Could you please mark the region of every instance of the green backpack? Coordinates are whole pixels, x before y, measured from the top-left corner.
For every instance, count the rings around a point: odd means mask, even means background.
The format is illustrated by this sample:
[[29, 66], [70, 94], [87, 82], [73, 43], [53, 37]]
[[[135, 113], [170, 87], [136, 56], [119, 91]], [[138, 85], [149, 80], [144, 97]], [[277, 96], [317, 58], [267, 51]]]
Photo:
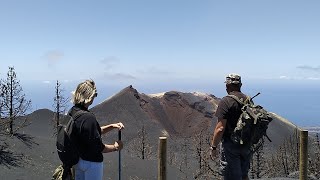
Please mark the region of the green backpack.
[[270, 138], [268, 137], [266, 133], [268, 128], [269, 123], [273, 120], [269, 113], [261, 106], [259, 105], [255, 105], [252, 100], [255, 97], [261, 93], [259, 93], [252, 98], [248, 97], [244, 102], [240, 100], [237, 96], [233, 95], [228, 95], [228, 97], [230, 97], [237, 101], [242, 107], [242, 109], [241, 107], [242, 112], [238, 120], [237, 124], [235, 128], [231, 134], [231, 139], [234, 143], [244, 145], [249, 145], [253, 146], [259, 143], [262, 138], [263, 140], [263, 137], [267, 137], [267, 139], [271, 142]]
[[64, 165], [59, 165], [55, 170], [52, 176], [52, 179], [50, 180], [73, 180], [75, 179], [74, 174], [74, 170], [73, 168], [69, 169], [66, 170], [63, 166]]

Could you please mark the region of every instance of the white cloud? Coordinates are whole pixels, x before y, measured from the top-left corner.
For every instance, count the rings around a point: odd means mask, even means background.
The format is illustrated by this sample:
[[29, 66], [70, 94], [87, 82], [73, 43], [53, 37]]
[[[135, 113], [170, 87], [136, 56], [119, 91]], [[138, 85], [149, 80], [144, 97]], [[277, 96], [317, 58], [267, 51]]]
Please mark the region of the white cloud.
[[151, 67], [145, 68], [137, 71], [140, 73], [145, 74], [153, 74], [162, 75], [166, 75], [173, 74], [173, 73], [167, 70], [161, 69], [158, 67], [153, 66]]
[[318, 77], [293, 77], [285, 76], [281, 76], [277, 79], [290, 80], [320, 80], [320, 78]]
[[120, 62], [120, 61], [117, 57], [113, 56], [108, 56], [110, 57], [107, 57], [100, 61], [100, 62], [104, 67], [105, 70], [108, 71], [113, 69], [116, 65], [116, 64]]
[[51, 82], [49, 81], [43, 81], [44, 84], [51, 84]]
[[318, 77], [309, 77], [306, 79], [311, 80], [320, 80], [320, 78]]
[[47, 62], [48, 63], [48, 67], [51, 68], [55, 66], [64, 56], [64, 53], [60, 51], [56, 50], [53, 50], [46, 52], [43, 57]]
[[121, 73], [117, 73], [112, 76], [116, 79], [138, 79], [134, 76], [129, 74]]
[[315, 67], [306, 65], [301, 65], [303, 66], [299, 66], [296, 68], [301, 69], [307, 71], [311, 71], [320, 72], [320, 66]]
[[70, 80], [64, 80], [61, 82], [66, 83], [68, 83], [72, 81]]
[[120, 59], [114, 56], [109, 56], [100, 61], [102, 68], [103, 66], [103, 71], [101, 74], [103, 75], [98, 75], [96, 79], [101, 79], [106, 80], [104, 79], [113, 80], [133, 80], [137, 79], [136, 77], [130, 74], [117, 71], [117, 67], [120, 63]]
[[286, 76], [280, 76], [279, 79], [292, 79], [290, 77]]
[[109, 73], [105, 73], [101, 76], [97, 77], [97, 79], [101, 79], [116, 80], [135, 80], [138, 79], [134, 76], [129, 74], [123, 73], [113, 73], [115, 74]]

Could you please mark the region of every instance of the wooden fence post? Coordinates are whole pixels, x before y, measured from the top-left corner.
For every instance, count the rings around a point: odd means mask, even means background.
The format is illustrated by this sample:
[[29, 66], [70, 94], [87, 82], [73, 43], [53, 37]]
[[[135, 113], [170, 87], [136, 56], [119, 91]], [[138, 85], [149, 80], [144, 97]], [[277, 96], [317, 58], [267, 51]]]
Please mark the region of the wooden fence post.
[[158, 156], [159, 154], [158, 161], [158, 180], [166, 180], [166, 162], [167, 146], [167, 137], [159, 137], [159, 145]]
[[308, 131], [306, 130], [301, 130], [300, 133], [300, 162], [299, 169], [300, 173], [299, 180], [307, 180], [308, 178], [307, 174], [308, 168]]

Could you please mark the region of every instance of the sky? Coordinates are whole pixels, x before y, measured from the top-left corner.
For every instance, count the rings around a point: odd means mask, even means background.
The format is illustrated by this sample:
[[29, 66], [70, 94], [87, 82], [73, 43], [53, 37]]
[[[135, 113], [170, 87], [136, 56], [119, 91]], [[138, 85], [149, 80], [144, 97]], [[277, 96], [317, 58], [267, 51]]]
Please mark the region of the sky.
[[[233, 72], [239, 73], [247, 84], [262, 83], [266, 82], [279, 85], [293, 84], [298, 87], [314, 84], [320, 85], [320, 0], [301, 1], [293, 0], [230, 0], [226, 1], [204, 0], [99, 0], [92, 1], [76, 0], [65, 1], [61, 0], [0, 0], [0, 77], [4, 78], [9, 66], [14, 66], [20, 81], [33, 99], [47, 97], [56, 80], [60, 81], [68, 93], [82, 80], [91, 78], [96, 81], [104, 98], [131, 84], [140, 91], [148, 93], [156, 93], [160, 91], [178, 90], [183, 91], [201, 91], [221, 95], [225, 94], [223, 82], [226, 74]], [[34, 107], [49, 106], [41, 103], [35, 100]]]

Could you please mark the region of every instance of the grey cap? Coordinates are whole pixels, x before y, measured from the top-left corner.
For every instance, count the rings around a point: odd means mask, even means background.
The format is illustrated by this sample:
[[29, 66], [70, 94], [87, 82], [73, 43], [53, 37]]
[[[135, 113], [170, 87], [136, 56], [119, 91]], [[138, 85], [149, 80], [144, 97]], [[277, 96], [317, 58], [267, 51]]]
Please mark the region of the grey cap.
[[241, 84], [241, 77], [240, 75], [235, 73], [230, 73], [232, 74], [228, 74], [226, 77], [226, 79], [225, 83], [228, 84]]

